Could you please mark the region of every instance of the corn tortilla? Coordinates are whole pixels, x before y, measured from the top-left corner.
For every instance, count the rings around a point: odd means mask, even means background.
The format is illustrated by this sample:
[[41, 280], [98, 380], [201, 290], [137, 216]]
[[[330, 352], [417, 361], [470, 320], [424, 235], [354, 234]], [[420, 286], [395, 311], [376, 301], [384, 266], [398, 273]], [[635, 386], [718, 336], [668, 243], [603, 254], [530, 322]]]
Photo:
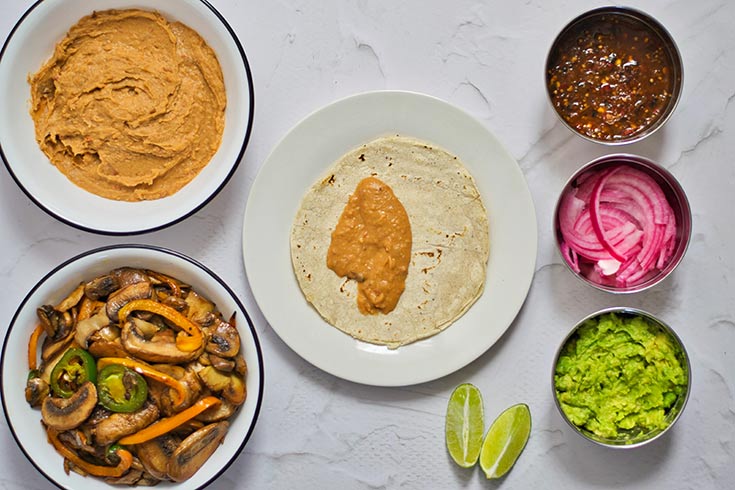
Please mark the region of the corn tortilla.
[[[325, 320], [335, 327], [359, 340], [395, 348], [429, 337], [443, 330], [468, 310], [483, 292], [489, 251], [489, 234], [487, 213], [474, 180], [458, 158], [435, 145], [407, 137], [395, 135], [376, 139], [349, 152], [339, 159], [320, 181], [314, 184], [304, 197], [292, 227], [290, 244], [293, 268], [303, 294]], [[356, 302], [356, 282], [336, 275], [325, 263], [332, 234], [344, 207], [359, 181], [368, 176], [374, 176], [388, 184], [406, 209], [411, 225], [413, 241], [406, 287], [395, 309], [389, 314], [363, 315], [358, 309]]]

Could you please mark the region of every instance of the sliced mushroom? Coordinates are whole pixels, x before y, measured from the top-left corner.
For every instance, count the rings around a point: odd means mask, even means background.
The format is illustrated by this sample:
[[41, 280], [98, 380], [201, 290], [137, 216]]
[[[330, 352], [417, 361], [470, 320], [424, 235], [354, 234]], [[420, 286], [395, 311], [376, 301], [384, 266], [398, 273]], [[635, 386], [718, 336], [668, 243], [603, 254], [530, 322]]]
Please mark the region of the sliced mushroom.
[[168, 465], [173, 454], [178, 447], [181, 441], [180, 439], [169, 434], [165, 434], [149, 441], [143, 443], [136, 446], [136, 451], [139, 458], [145, 469], [154, 477], [162, 480], [167, 479]]
[[236, 365], [235, 360], [228, 358], [224, 358], [213, 354], [209, 354], [208, 358], [211, 365], [220, 371], [230, 373], [234, 370]]
[[161, 480], [156, 478], [148, 472], [143, 472], [143, 474], [136, 484], [138, 486], [154, 486], [158, 484]]
[[216, 393], [220, 393], [222, 397], [236, 405], [240, 405], [245, 401], [246, 395], [246, 390], [244, 381], [237, 375], [224, 373], [211, 366], [206, 366], [197, 372], [199, 377], [207, 388]]
[[160, 413], [158, 407], [149, 400], [138, 410], [130, 413], [113, 413], [108, 417], [101, 420], [93, 429], [96, 444], [107, 445], [115, 442], [124, 436], [132, 434], [146, 427], [158, 419]]
[[27, 402], [33, 407], [37, 407], [41, 405], [44, 400], [49, 394], [49, 384], [39, 377], [29, 377], [25, 389], [25, 397]]
[[94, 340], [89, 344], [88, 351], [90, 354], [96, 358], [109, 357], [126, 357], [128, 354], [122, 345], [120, 339], [112, 340], [100, 339], [102, 340]]
[[61, 350], [52, 357], [42, 362], [39, 368], [40, 376], [46, 383], [50, 383], [51, 372], [66, 351], [67, 350]]
[[188, 305], [188, 318], [202, 326], [209, 326], [216, 317], [213, 314], [215, 308], [215, 304], [193, 291], [189, 291], [185, 299], [185, 300]]
[[187, 310], [188, 306], [185, 300], [180, 297], [176, 296], [172, 296], [164, 295], [162, 299], [161, 298], [161, 303], [183, 313]]
[[217, 370], [211, 366], [205, 366], [196, 371], [198, 375], [206, 387], [217, 394], [224, 389], [230, 383], [230, 376]]
[[233, 357], [238, 354], [240, 347], [240, 339], [238, 331], [234, 324], [234, 313], [230, 320], [231, 323], [225, 322], [219, 319], [215, 320], [215, 325], [209, 329], [210, 338], [206, 348], [207, 352], [223, 357]]
[[180, 425], [171, 431], [173, 432], [170, 433], [182, 439], [184, 439], [193, 433], [207, 425], [203, 422], [195, 419], [192, 419]]
[[190, 288], [190, 286], [174, 278], [153, 270], [146, 270], [145, 272], [152, 280], [164, 285], [168, 288], [170, 295], [176, 297], [180, 297], [182, 294], [182, 290]]
[[177, 398], [174, 390], [162, 383], [157, 382], [153, 380], [149, 380], [149, 395], [155, 402], [164, 416], [170, 416], [190, 406], [200, 397], [203, 388], [197, 374], [190, 368], [167, 364], [158, 364], [151, 366], [155, 369], [174, 378], [183, 384], [186, 389], [186, 397], [181, 402], [177, 404]]
[[232, 374], [230, 377], [230, 383], [221, 393], [225, 399], [237, 405], [241, 405], [245, 401], [247, 394], [246, 387], [243, 379], [236, 375]]
[[84, 295], [84, 284], [80, 284], [78, 287], [56, 306], [56, 310], [63, 312], [69, 310], [75, 306], [80, 302]]
[[111, 485], [119, 485], [134, 486], [139, 484], [141, 479], [143, 475], [143, 471], [134, 469], [131, 469], [121, 476], [116, 478], [112, 477], [105, 478], [105, 482]]
[[182, 441], [178, 448], [175, 450], [169, 462], [167, 475], [174, 481], [180, 482], [189, 478], [195, 474], [213, 453], [221, 443], [225, 436], [229, 426], [228, 422], [224, 421], [208, 425], [195, 432]]
[[238, 406], [226, 400], [222, 400], [222, 402], [218, 405], [211, 407], [198, 415], [195, 419], [206, 423], [210, 423], [228, 419], [236, 412]]
[[138, 282], [150, 282], [150, 277], [144, 272], [140, 270], [126, 267], [113, 270], [110, 274], [98, 277], [85, 284], [85, 295], [91, 299], [98, 300], [108, 296], [117, 290]]
[[97, 392], [95, 386], [92, 382], [87, 381], [68, 399], [49, 396], [45, 398], [42, 404], [42, 417], [47, 426], [57, 430], [62, 431], [76, 428], [82, 424], [92, 412], [97, 402]]
[[86, 477], [90, 475], [85, 471], [75, 465], [65, 458], [64, 461], [64, 470], [66, 474], [69, 474], [70, 472], [74, 472], [84, 477]]
[[199, 399], [203, 389], [200, 379], [195, 371], [189, 366], [187, 366], [184, 371], [184, 375], [178, 379], [186, 386], [188, 395], [186, 400], [180, 405], [174, 407], [177, 411], [192, 405]]
[[75, 330], [71, 328], [68, 333], [64, 338], [54, 341], [48, 336], [44, 339], [41, 356], [42, 360], [47, 360], [53, 357], [60, 352], [67, 350], [74, 338]]
[[119, 340], [121, 333], [120, 328], [116, 325], [111, 324], [102, 328], [93, 334], [91, 338], [92, 341], [98, 341], [103, 340], [112, 341]]
[[164, 332], [167, 327], [164, 325], [151, 322], [138, 317], [133, 317], [130, 321], [134, 322], [135, 327], [140, 333], [143, 337], [147, 339], [151, 339], [155, 335], [162, 332], [166, 334], [170, 334], [171, 338], [173, 338], [173, 331], [171, 330]]
[[79, 430], [82, 430], [92, 438], [95, 427], [104, 420], [108, 418], [112, 413], [111, 411], [105, 408], [101, 405], [97, 405], [85, 423]]
[[127, 267], [123, 267], [112, 270], [111, 274], [118, 279], [121, 289], [132, 284], [142, 282], [151, 282], [152, 280], [150, 276], [144, 270]]
[[73, 327], [73, 319], [71, 313], [67, 311], [63, 312], [56, 310], [52, 305], [43, 305], [37, 309], [37, 315], [47, 334], [52, 340], [57, 341], [67, 336]]
[[153, 290], [149, 282], [138, 282], [122, 288], [109, 295], [105, 308], [108, 316], [112, 322], [118, 322], [118, 311], [129, 302], [138, 299], [151, 299]]
[[96, 358], [107, 357], [126, 357], [129, 355], [122, 345], [120, 337], [120, 329], [114, 325], [107, 325], [93, 334], [88, 341], [89, 346], [87, 350], [90, 354]]
[[110, 324], [110, 320], [104, 308], [101, 308], [96, 314], [86, 319], [79, 322], [76, 327], [75, 339], [78, 344], [84, 348], [87, 348], [89, 338], [96, 332]]
[[59, 441], [79, 454], [81, 453], [88, 454], [98, 459], [104, 459], [106, 448], [98, 446], [93, 446], [89, 444], [89, 439], [83, 431], [78, 428], [71, 430], [65, 431], [58, 434]]
[[[169, 386], [151, 379], [147, 380], [148, 386], [148, 396], [159, 408], [162, 416], [167, 417], [174, 414], [173, 406], [175, 405], [175, 393]], [[184, 367], [158, 364], [151, 366], [156, 370], [178, 379], [178, 376], [183, 375]]]
[[247, 373], [247, 365], [241, 352], [235, 359], [235, 371], [244, 379]]
[[93, 300], [99, 300], [106, 297], [118, 289], [120, 286], [118, 278], [110, 274], [98, 277], [85, 284], [85, 295]]
[[135, 317], [130, 320], [126, 321], [121, 331], [121, 340], [124, 347], [129, 353], [143, 360], [154, 363], [165, 363], [178, 364], [188, 362], [198, 357], [203, 352], [205, 344], [195, 351], [188, 352], [180, 350], [176, 344], [172, 329], [167, 329], [157, 333], [150, 337], [146, 336], [140, 327], [145, 327], [145, 322]]

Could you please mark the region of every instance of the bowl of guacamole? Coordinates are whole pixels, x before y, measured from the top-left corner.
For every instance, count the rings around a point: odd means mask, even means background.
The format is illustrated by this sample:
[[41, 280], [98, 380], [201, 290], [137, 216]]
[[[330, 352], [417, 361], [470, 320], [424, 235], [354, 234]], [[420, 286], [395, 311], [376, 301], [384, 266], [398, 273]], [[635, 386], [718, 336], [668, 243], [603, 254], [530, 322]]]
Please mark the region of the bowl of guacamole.
[[685, 407], [691, 387], [691, 370], [688, 356], [680, 339], [669, 326], [649, 313], [633, 308], [609, 308], [590, 315], [576, 325], [562, 343], [555, 358], [552, 383], [555, 402], [563, 418], [575, 431], [591, 441], [610, 447], [636, 447], [656, 439], [673, 426]]

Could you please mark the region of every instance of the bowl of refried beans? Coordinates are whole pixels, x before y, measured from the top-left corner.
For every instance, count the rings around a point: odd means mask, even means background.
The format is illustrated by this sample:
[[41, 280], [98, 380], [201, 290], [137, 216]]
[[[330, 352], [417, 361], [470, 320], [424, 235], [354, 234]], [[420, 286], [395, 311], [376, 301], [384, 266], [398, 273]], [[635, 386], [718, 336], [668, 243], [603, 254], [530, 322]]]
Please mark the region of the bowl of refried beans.
[[253, 84], [248, 61], [236, 35], [223, 16], [204, 0], [168, 0], [137, 2], [122, 0], [79, 1], [41, 0], [24, 13], [5, 42], [0, 59], [0, 93], [6, 107], [0, 116], [0, 148], [3, 160], [16, 183], [36, 205], [59, 220], [83, 230], [110, 235], [127, 235], [153, 231], [174, 224], [201, 209], [223, 188], [241, 162], [251, 131], [254, 106]]

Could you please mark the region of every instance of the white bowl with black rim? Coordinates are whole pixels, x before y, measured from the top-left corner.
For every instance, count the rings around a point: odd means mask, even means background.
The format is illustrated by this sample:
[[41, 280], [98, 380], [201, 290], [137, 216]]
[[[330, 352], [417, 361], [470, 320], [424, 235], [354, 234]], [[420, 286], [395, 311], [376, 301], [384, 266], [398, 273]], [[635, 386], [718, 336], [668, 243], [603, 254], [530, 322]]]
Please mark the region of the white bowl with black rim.
[[50, 272], [33, 287], [21, 303], [10, 324], [3, 344], [0, 368], [0, 394], [8, 427], [19, 447], [31, 463], [50, 481], [62, 489], [93, 490], [112, 487], [102, 479], [90, 476], [85, 477], [73, 472], [65, 474], [63, 459], [50, 444], [41, 423], [40, 411], [29, 406], [24, 396], [28, 366], [27, 352], [30, 335], [37, 323], [36, 308], [44, 304], [55, 304], [62, 299], [82, 281], [104, 274], [115, 268], [126, 266], [159, 271], [189, 284], [198, 292], [213, 301], [225, 316], [236, 313], [237, 326], [241, 340], [241, 349], [248, 368], [246, 379], [247, 399], [230, 421], [230, 427], [222, 444], [191, 478], [181, 483], [162, 482], [157, 488], [177, 488], [196, 489], [206, 487], [231, 465], [242, 451], [253, 431], [261, 408], [264, 385], [264, 371], [262, 354], [256, 331], [243, 305], [226, 283], [207, 267], [180, 253], [162, 248], [143, 245], [115, 245], [96, 249], [83, 253], [64, 262]]
[[[3, 101], [3, 109], [0, 113], [0, 153], [10, 174], [26, 195], [44, 211], [67, 224], [91, 232], [110, 235], [130, 235], [154, 231], [174, 224], [196, 212], [214, 198], [232, 176], [243, 156], [251, 133], [254, 113], [254, 88], [248, 60], [236, 35], [223, 16], [205, 0], [96, 0], [92, 3], [86, 0], [39, 0], [26, 11], [11, 31], [0, 53], [0, 97]], [[173, 195], [152, 201], [126, 202], [103, 198], [82, 189], [70, 181], [52, 164], [36, 142], [33, 121], [30, 114], [30, 87], [27, 76], [36, 72], [52, 56], [55, 46], [78, 20], [96, 10], [121, 9], [138, 8], [157, 11], [170, 21], [179, 21], [197, 31], [216, 53], [223, 72], [227, 99], [224, 131], [219, 149], [204, 169], [186, 186]]]

